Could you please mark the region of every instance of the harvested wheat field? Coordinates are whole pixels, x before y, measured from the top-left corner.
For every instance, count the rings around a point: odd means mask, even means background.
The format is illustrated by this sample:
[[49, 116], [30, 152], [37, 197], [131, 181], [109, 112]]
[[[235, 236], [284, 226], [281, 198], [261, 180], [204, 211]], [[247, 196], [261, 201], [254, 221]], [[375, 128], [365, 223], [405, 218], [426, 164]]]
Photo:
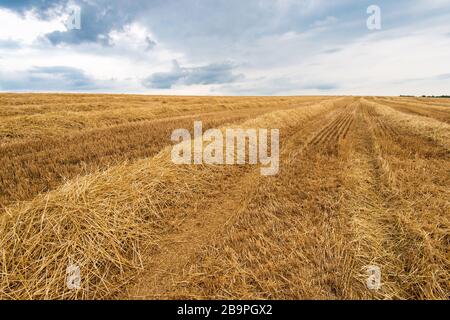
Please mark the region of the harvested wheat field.
[[[373, 97], [224, 97], [53, 94], [0, 94], [0, 299], [448, 299], [450, 290], [450, 99]], [[180, 127], [193, 131], [195, 121], [202, 121], [203, 129], [254, 128], [279, 129], [279, 173], [271, 176], [261, 175], [260, 164], [223, 165], [195, 164], [175, 164], [172, 160], [172, 132]], [[367, 286], [368, 266], [378, 266], [381, 273], [381, 286], [375, 290]], [[79, 266], [81, 286], [75, 289], [67, 286], [67, 270], [70, 265]]]

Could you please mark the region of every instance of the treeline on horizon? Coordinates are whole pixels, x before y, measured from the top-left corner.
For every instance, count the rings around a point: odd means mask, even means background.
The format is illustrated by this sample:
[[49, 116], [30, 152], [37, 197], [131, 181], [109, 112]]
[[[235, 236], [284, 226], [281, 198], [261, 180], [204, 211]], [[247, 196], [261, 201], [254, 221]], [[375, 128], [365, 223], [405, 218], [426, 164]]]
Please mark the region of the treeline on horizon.
[[[446, 95], [434, 96], [421, 95], [420, 97], [425, 98], [450, 98], [450, 95]], [[400, 95], [400, 97], [414, 97], [416, 96], [410, 95]]]

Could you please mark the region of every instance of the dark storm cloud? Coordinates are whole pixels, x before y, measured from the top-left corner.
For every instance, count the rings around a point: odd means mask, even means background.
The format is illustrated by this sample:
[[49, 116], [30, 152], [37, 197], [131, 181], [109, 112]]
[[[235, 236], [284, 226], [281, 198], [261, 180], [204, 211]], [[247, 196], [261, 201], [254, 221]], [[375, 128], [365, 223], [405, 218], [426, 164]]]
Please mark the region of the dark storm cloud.
[[128, 10], [123, 10], [122, 6], [126, 2], [119, 3], [104, 1], [91, 2], [93, 3], [81, 2], [77, 4], [80, 8], [81, 28], [64, 31], [57, 31], [47, 34], [46, 36], [52, 44], [68, 43], [69, 44], [79, 44], [87, 42], [96, 42], [105, 45], [111, 44], [109, 33], [113, 30], [121, 30], [128, 23], [132, 22], [134, 14], [131, 10], [136, 4], [130, 4]]
[[77, 44], [95, 42], [105, 45], [110, 44], [109, 33], [113, 30], [122, 30], [125, 25], [134, 21], [136, 17], [149, 3], [145, 1], [128, 1], [114, 0], [110, 1], [104, 0], [90, 1], [84, 0], [71, 2], [67, 0], [60, 0], [50, 1], [42, 0], [32, 1], [11, 1], [1, 2], [0, 6], [17, 12], [22, 13], [33, 8], [39, 17], [44, 18], [68, 13], [70, 5], [76, 5], [81, 9], [80, 13], [81, 21], [81, 29], [77, 29], [62, 31], [56, 31], [45, 35], [51, 43], [55, 45], [63, 43], [72, 44]]
[[325, 50], [322, 52], [326, 54], [331, 54], [336, 53], [342, 51], [342, 48], [333, 48]]
[[243, 75], [237, 75], [233, 73], [234, 65], [227, 63], [212, 64], [204, 66], [191, 68], [181, 68], [175, 60], [172, 70], [168, 72], [155, 73], [143, 81], [143, 85], [148, 88], [168, 89], [177, 84], [180, 85], [199, 85], [218, 84], [231, 83], [243, 78]]
[[0, 3], [0, 7], [3, 7], [21, 13], [31, 9], [36, 9], [37, 13], [44, 14], [48, 10], [62, 3], [68, 2], [65, 0], [26, 0], [2, 0]]
[[104, 44], [109, 43], [108, 34], [113, 30], [121, 30], [127, 23], [138, 22], [146, 26], [166, 42], [176, 47], [205, 49], [212, 48], [211, 43], [216, 48], [225, 48], [237, 40], [251, 39], [266, 34], [282, 33], [288, 30], [300, 30], [302, 26], [314, 21], [314, 17], [299, 19], [313, 1], [309, 0], [287, 2], [290, 9], [280, 8], [280, 4], [276, 1], [270, 0], [216, 0], [212, 1], [196, 0], [174, 0], [170, 1], [158, 0], [137, 0], [133, 1], [113, 0], [81, 0], [70, 2], [66, 0], [41, 0], [13, 1], [9, 0], [1, 2], [0, 6], [19, 12], [23, 12], [33, 8], [41, 16], [57, 7], [56, 15], [63, 11], [71, 3], [75, 4], [81, 8], [81, 18], [82, 26], [81, 30], [71, 30], [54, 32], [47, 35], [48, 39], [54, 44], [66, 43], [73, 44], [79, 44], [85, 42], [100, 42]]
[[150, 88], [169, 89], [183, 78], [184, 74], [183, 70], [181, 69], [176, 61], [174, 61], [172, 70], [167, 72], [163, 72], [155, 73], [149, 77], [145, 79], [142, 83], [145, 87]]
[[[129, 62], [133, 66], [124, 77], [142, 80], [142, 74], [136, 75], [137, 69], [147, 75], [152, 68], [180, 56], [186, 64], [202, 66], [194, 68], [176, 66], [169, 71], [152, 74], [141, 83], [148, 88], [171, 88], [176, 85], [220, 84], [232, 93], [244, 90], [264, 94], [290, 93], [298, 90], [331, 91], [336, 90], [359, 90], [361, 75], [372, 76], [366, 67], [375, 63], [401, 65], [402, 60], [398, 63], [387, 61], [372, 61], [372, 56], [368, 50], [376, 43], [387, 46], [386, 37], [398, 38], [399, 47], [406, 48], [406, 37], [421, 37], [421, 32], [434, 34], [427, 25], [438, 27], [443, 30], [440, 35], [444, 41], [436, 51], [449, 48], [444, 35], [448, 33], [446, 22], [450, 12], [450, 6], [444, 1], [402, 0], [396, 1], [380, 0], [376, 3], [382, 8], [383, 30], [375, 34], [366, 28], [367, 6], [374, 3], [369, 0], [344, 0], [338, 1], [316, 0], [120, 0], [26, 0], [22, 1], [0, 0], [0, 9], [6, 8], [20, 14], [32, 9], [39, 19], [55, 22], [67, 12], [69, 3], [81, 7], [81, 30], [61, 30], [56, 25], [51, 29], [43, 26], [33, 42], [16, 37], [21, 46], [35, 50], [42, 62], [51, 50], [62, 53], [70, 49], [80, 61], [79, 66], [93, 74], [103, 74], [99, 69], [83, 66], [83, 59], [98, 58], [108, 64], [107, 57], [123, 63], [124, 70]], [[14, 74], [14, 67], [26, 83], [32, 78], [33, 72], [26, 76], [23, 71], [24, 66], [10, 57], [15, 44], [3, 41], [0, 45], [1, 60], [11, 59], [18, 66], [7, 66]], [[393, 80], [409, 85], [411, 74], [403, 70], [403, 76], [384, 77], [377, 82], [386, 84], [385, 89], [389, 91]], [[423, 64], [429, 63], [435, 74], [445, 74], [429, 81], [447, 81], [446, 70], [433, 69], [433, 60], [424, 58]], [[240, 77], [237, 68], [245, 67], [246, 79], [234, 84]], [[73, 82], [74, 88], [92, 79], [79, 74], [80, 82]], [[347, 72], [333, 74], [331, 70], [339, 70], [348, 64]], [[214, 64], [213, 61], [235, 61], [236, 67], [226, 63]], [[26, 50], [17, 50], [27, 63]], [[35, 20], [35, 16], [23, 16], [23, 20]], [[60, 72], [53, 77], [64, 78], [65, 72]], [[109, 35], [117, 39], [115, 46]], [[353, 57], [359, 68], [353, 67]], [[136, 29], [128, 28], [130, 24], [135, 24]], [[41, 85], [29, 83], [31, 88]], [[67, 78], [61, 83], [72, 83]], [[417, 78], [422, 75], [418, 69]], [[138, 30], [136, 34], [126, 34]], [[39, 41], [44, 37], [49, 41]], [[30, 59], [27, 66], [33, 65]]]
[[50, 67], [36, 67], [32, 68], [29, 72], [31, 78], [40, 79], [42, 80], [47, 79], [51, 81], [55, 80], [60, 81], [67, 84], [71, 87], [77, 88], [92, 87], [94, 83], [82, 70], [75, 68], [63, 66], [52, 66]]
[[305, 85], [298, 87], [301, 89], [309, 89], [323, 91], [328, 91], [336, 89], [337, 89], [340, 87], [336, 84], [330, 83], [324, 82], [326, 83], [313, 83]]
[[20, 42], [9, 39], [5, 40], [0, 39], [0, 49], [18, 49], [22, 47], [21, 43]]
[[84, 90], [98, 88], [94, 80], [88, 76], [80, 69], [62, 66], [48, 66], [46, 67], [34, 67], [20, 74], [15, 74], [12, 76], [5, 75], [0, 73], [0, 90], [43, 90], [47, 91], [68, 90]]
[[156, 41], [152, 40], [148, 35], [145, 40], [147, 44], [147, 46], [146, 50], [150, 50], [154, 48], [157, 44]]
[[447, 74], [441, 74], [435, 77], [433, 77], [437, 80], [446, 80], [450, 79], [450, 73], [445, 73]]

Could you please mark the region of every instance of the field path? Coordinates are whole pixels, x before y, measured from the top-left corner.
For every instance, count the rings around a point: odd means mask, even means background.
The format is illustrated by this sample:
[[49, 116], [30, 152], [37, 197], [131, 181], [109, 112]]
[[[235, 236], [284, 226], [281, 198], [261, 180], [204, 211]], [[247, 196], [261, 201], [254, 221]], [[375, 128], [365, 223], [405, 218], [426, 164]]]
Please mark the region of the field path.
[[[443, 147], [404, 128], [396, 127], [385, 118], [378, 114], [373, 106], [362, 103], [357, 114], [357, 123], [354, 133], [353, 165], [347, 177], [347, 191], [343, 209], [349, 214], [356, 248], [355, 253], [356, 269], [363, 270], [366, 266], [373, 265], [380, 266], [382, 273], [382, 288], [376, 292], [365, 291], [365, 298], [402, 299], [443, 299], [446, 295], [446, 280], [448, 273], [445, 269], [446, 259], [436, 248], [446, 249], [445, 230], [431, 230], [429, 225], [439, 221], [445, 225], [445, 213], [449, 208], [444, 199], [449, 196], [445, 184], [446, 167], [445, 162], [440, 160], [447, 152]], [[418, 188], [414, 181], [422, 181], [422, 186]], [[429, 179], [429, 175], [444, 179]]]
[[128, 290], [125, 296], [134, 299], [154, 299], [161, 298], [172, 293], [171, 290], [175, 278], [182, 276], [185, 265], [188, 264], [201, 247], [208, 243], [212, 236], [223, 227], [232, 215], [238, 213], [240, 208], [245, 201], [245, 195], [251, 192], [258, 180], [257, 173], [253, 172], [249, 172], [238, 180], [234, 181], [221, 196], [215, 199], [208, 199], [202, 205], [203, 209], [195, 208], [194, 212], [187, 213], [188, 217], [178, 226], [176, 231], [168, 234], [161, 238], [158, 244], [160, 253], [148, 255], [144, 264], [146, 268], [142, 275], [139, 276], [137, 284]]
[[379, 102], [386, 105], [391, 107], [394, 109], [404, 113], [422, 116], [432, 118], [446, 123], [450, 123], [450, 106], [436, 106], [432, 104], [426, 103], [420, 103], [416, 101], [398, 101], [391, 99], [385, 99], [374, 99], [374, 101]]
[[[178, 227], [176, 231], [167, 234], [160, 239], [158, 253], [150, 252], [147, 256], [147, 261], [144, 261], [145, 271], [139, 275], [135, 284], [128, 288], [121, 298], [136, 299], [160, 299], [175, 296], [178, 284], [193, 275], [192, 270], [189, 270], [189, 265], [195, 262], [201, 249], [210, 244], [213, 239], [224, 230], [224, 226], [228, 225], [233, 220], [237, 219], [239, 215], [245, 208], [258, 190], [258, 185], [269, 178], [261, 175], [258, 167], [250, 167], [245, 170], [245, 174], [229, 181], [225, 180], [217, 184], [218, 192], [218, 197], [200, 199], [198, 204], [185, 214], [186, 218]], [[337, 114], [342, 114], [342, 108], [337, 108], [327, 113], [315, 116], [306, 123], [299, 124], [294, 128], [289, 129], [285, 135], [289, 138], [281, 152], [281, 158], [293, 157], [288, 151], [295, 139], [298, 143], [300, 139], [305, 147], [311, 143], [310, 139], [318, 134], [318, 128], [327, 128]]]
[[[387, 97], [289, 97], [259, 98], [131, 97], [131, 106], [123, 105], [125, 97], [69, 96], [31, 96], [29, 107], [23, 97], [12, 95], [0, 111], [7, 119], [0, 126], [0, 168], [0, 213], [3, 205], [6, 214], [0, 214], [0, 298], [11, 299], [410, 299], [448, 299], [450, 288], [450, 215], [450, 111], [447, 100], [410, 99]], [[176, 128], [192, 128], [194, 120], [203, 120], [203, 128], [257, 128], [280, 129], [280, 172], [274, 176], [261, 176], [260, 165], [177, 165], [172, 160], [170, 134]], [[78, 291], [67, 288], [67, 266], [75, 263], [80, 267], [83, 285]], [[366, 287], [369, 266], [378, 266], [381, 272], [381, 286], [377, 291]], [[48, 128], [38, 121], [50, 119]], [[69, 98], [75, 101], [61, 109]], [[47, 105], [46, 100], [58, 101]]]
[[[430, 238], [428, 224], [432, 221], [445, 221], [445, 181], [427, 181], [426, 189], [436, 195], [433, 204], [404, 179], [405, 174], [423, 181], [425, 173], [422, 169], [439, 171], [438, 176], [445, 176], [445, 167], [440, 159], [447, 151], [432, 141], [408, 131], [377, 112], [376, 108], [365, 103], [363, 99], [352, 99], [340, 107], [293, 127], [281, 151], [282, 171], [279, 176], [269, 179], [260, 176], [257, 170], [249, 170], [226, 188], [223, 184], [218, 199], [198, 201], [203, 209], [188, 213], [179, 231], [165, 235], [158, 254], [149, 254], [144, 272], [124, 295], [128, 299], [202, 299], [209, 298], [230, 299], [302, 299], [315, 298], [338, 299], [387, 299], [441, 298], [445, 296], [445, 257], [429, 248], [445, 247], [445, 231], [441, 230]], [[367, 266], [378, 265], [382, 272], [382, 288], [376, 292], [366, 288]], [[415, 224], [414, 214], [425, 225]], [[414, 167], [414, 172], [402, 172], [405, 168]]]
[[283, 109], [287, 110], [303, 106], [295, 103], [279, 108], [275, 105], [252, 107], [243, 109], [209, 112], [207, 111], [162, 117], [155, 119], [128, 122], [105, 127], [87, 129], [82, 131], [76, 131], [56, 137], [52, 136], [46, 136], [0, 144], [0, 165], [3, 169], [0, 173], [0, 210], [15, 201], [28, 200], [39, 194], [56, 188], [66, 181], [78, 175], [84, 175], [126, 161], [130, 161], [154, 156], [165, 147], [171, 144], [170, 133], [176, 128], [186, 128], [192, 132], [194, 120], [201, 120], [205, 130], [227, 124], [239, 123], [275, 110]]

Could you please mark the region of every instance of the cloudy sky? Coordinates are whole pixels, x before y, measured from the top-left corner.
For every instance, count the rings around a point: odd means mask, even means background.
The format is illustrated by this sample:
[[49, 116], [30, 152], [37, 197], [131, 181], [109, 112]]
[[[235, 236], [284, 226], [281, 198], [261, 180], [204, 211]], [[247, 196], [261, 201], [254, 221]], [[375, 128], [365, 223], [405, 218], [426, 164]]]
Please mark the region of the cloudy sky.
[[[131, 1], [117, 0], [0, 0], [0, 91], [91, 92], [216, 95], [290, 95], [313, 94], [398, 95], [402, 94], [431, 95], [450, 94], [450, 0], [337, 0], [135, 0]], [[376, 4], [381, 10], [381, 30], [371, 30], [366, 26], [369, 15], [366, 8]], [[73, 9], [80, 8], [80, 29], [74, 28], [76, 20]]]

